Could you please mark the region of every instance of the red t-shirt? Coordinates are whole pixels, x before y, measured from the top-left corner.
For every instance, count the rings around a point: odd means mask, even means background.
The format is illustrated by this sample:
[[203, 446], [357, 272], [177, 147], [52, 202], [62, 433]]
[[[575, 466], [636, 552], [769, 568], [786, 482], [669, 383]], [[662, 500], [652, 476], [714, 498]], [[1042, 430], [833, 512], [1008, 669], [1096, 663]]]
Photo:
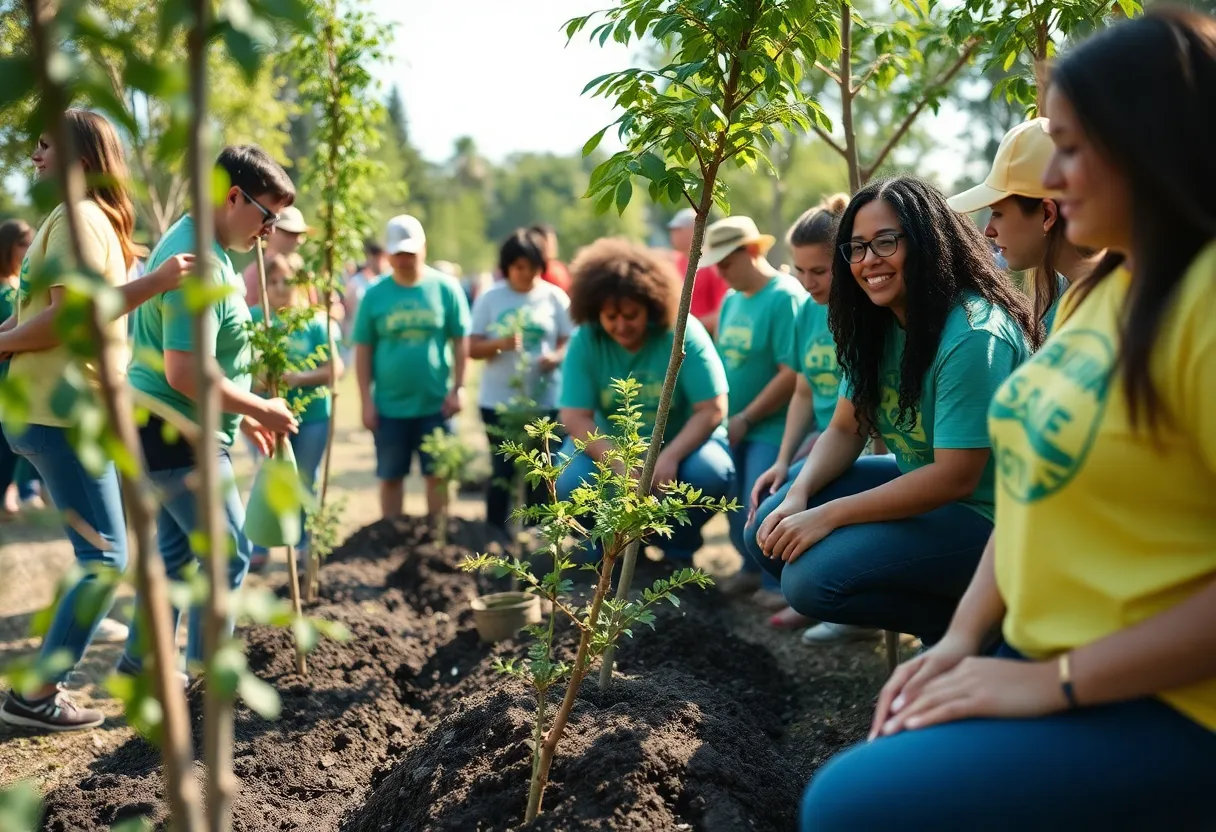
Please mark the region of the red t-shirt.
[[545, 272], [541, 275], [541, 279], [554, 285], [561, 289], [569, 295], [572, 283], [572, 279], [566, 266], [560, 260], [549, 260]]
[[[726, 295], [729, 290], [729, 286], [719, 273], [716, 266], [709, 266], [696, 271], [690, 309], [690, 314], [698, 318], [718, 312]], [[676, 269], [681, 281], [683, 281], [688, 268], [688, 256], [676, 251], [674, 257]]]

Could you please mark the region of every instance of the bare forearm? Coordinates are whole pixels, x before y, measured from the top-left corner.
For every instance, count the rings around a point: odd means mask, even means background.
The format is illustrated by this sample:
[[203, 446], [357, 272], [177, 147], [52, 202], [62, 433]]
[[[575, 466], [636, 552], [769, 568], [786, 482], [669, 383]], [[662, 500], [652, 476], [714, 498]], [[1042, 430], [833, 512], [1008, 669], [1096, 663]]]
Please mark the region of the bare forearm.
[[988, 540], [976, 572], [957, 608], [949, 627], [948, 636], [962, 638], [972, 644], [977, 651], [982, 647], [989, 637], [1000, 625], [1006, 611], [1006, 607], [1000, 595], [995, 576], [995, 532]]
[[[578, 411], [562, 410], [559, 416], [572, 440], [585, 441], [597, 428], [594, 417]], [[603, 439], [592, 443], [586, 447], [585, 452], [593, 460], [600, 460], [605, 452], [609, 450], [611, 446], [610, 441]]]
[[810, 389], [804, 378], [800, 376], [798, 380], [788, 408], [784, 432], [777, 462], [789, 465], [807, 435], [813, 420], [813, 400]]
[[865, 446], [865, 440], [859, 435], [834, 424], [828, 426], [815, 444], [803, 468], [791, 488], [791, 493], [796, 493], [807, 500], [850, 469], [860, 456]]
[[797, 374], [792, 370], [782, 366], [776, 375], [740, 414], [751, 424], [755, 424], [788, 404], [794, 391]]
[[323, 385], [328, 383], [330, 376], [330, 362], [326, 363], [313, 369], [291, 373], [289, 379], [289, 387], [310, 387]]
[[940, 462], [935, 462], [898, 477], [883, 485], [857, 494], [831, 501], [824, 506], [832, 515], [837, 526], [900, 520], [926, 513], [971, 496], [976, 486], [976, 480], [972, 473], [953, 470]]
[[486, 360], [494, 358], [503, 351], [500, 339], [492, 339], [481, 336], [471, 336], [468, 340], [468, 353], [470, 358], [477, 360]]
[[355, 362], [357, 383], [362, 397], [365, 401], [370, 401], [372, 385], [372, 360], [370, 348], [365, 345], [357, 345]]
[[1076, 696], [1082, 704], [1091, 705], [1122, 701], [1148, 696], [1216, 678], [1216, 579], [1185, 601], [1161, 613], [1072, 652], [1071, 668]]
[[10, 315], [0, 326], [0, 333], [6, 332], [14, 328], [17, 324], [17, 319], [15, 315]]
[[[265, 406], [265, 400], [251, 392], [243, 390], [228, 378], [224, 377], [219, 380], [220, 404], [222, 412], [256, 417], [263, 413]], [[197, 381], [194, 373], [184, 373], [179, 377], [175, 377], [169, 381], [174, 390], [193, 400], [197, 400]]]
[[722, 414], [718, 409], [711, 410], [695, 410], [683, 427], [672, 439], [665, 443], [663, 450], [672, 454], [679, 460], [683, 460], [703, 445], [722, 423]]
[[[18, 353], [44, 351], [59, 346], [62, 342], [54, 330], [54, 322], [59, 310], [57, 306], [51, 306], [18, 326], [14, 325], [6, 330], [0, 330], [0, 353]], [[8, 319], [15, 324], [15, 318]]]
[[452, 346], [454, 363], [453, 372], [453, 389], [458, 389], [464, 386], [469, 350], [468, 339], [464, 337], [452, 339]]

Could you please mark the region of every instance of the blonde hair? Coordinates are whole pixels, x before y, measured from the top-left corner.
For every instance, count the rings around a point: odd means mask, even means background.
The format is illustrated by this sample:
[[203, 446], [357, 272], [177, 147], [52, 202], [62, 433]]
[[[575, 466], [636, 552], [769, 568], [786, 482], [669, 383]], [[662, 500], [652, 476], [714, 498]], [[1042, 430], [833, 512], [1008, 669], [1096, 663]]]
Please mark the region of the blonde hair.
[[835, 239], [840, 220], [848, 206], [851, 197], [844, 193], [837, 193], [823, 199], [819, 204], [803, 213], [795, 222], [787, 234], [787, 245], [791, 248], [821, 244], [833, 244]]
[[86, 196], [99, 206], [113, 227], [119, 240], [126, 268], [130, 269], [137, 258], [147, 256], [147, 249], [134, 242], [135, 212], [128, 190], [129, 174], [120, 140], [112, 125], [102, 116], [86, 110], [70, 109], [65, 111], [63, 117], [71, 137], [72, 147], [68, 149], [79, 161], [86, 176]]
[[267, 278], [273, 273], [283, 275], [288, 288], [291, 294], [291, 305], [296, 307], [307, 306], [309, 302], [307, 287], [292, 280], [303, 266], [303, 261], [298, 254], [275, 254], [265, 260], [265, 267]]

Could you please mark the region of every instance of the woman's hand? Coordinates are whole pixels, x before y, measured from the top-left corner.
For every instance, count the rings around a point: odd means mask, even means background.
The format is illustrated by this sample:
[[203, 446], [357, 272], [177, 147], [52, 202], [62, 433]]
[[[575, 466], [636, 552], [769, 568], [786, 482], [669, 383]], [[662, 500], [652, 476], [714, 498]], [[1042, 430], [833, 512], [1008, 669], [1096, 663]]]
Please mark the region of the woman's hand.
[[298, 421], [284, 398], [273, 398], [265, 400], [261, 411], [257, 417], [257, 421], [273, 433], [284, 434], [293, 434], [298, 432]]
[[538, 357], [537, 362], [539, 368], [542, 373], [548, 373], [552, 372], [560, 366], [562, 361], [562, 356], [556, 352], [546, 352]]
[[768, 516], [757, 531], [757, 542], [764, 553], [768, 554], [769, 550], [768, 546], [769, 538], [781, 522], [787, 518], [806, 509], [807, 499], [795, 493], [792, 488], [784, 500]]
[[911, 702], [915, 701], [927, 684], [958, 666], [963, 660], [975, 656], [978, 651], [974, 643], [965, 638], [948, 633], [942, 640], [922, 654], [900, 665], [885, 684], [878, 699], [869, 737], [870, 741], [878, 736], [892, 717], [903, 712]]
[[782, 462], [778, 461], [758, 477], [755, 483], [750, 496], [750, 513], [754, 513], [763, 501], [776, 492], [788, 479], [789, 466]]
[[1027, 718], [1047, 715], [1065, 710], [1069, 705], [1059, 684], [1058, 668], [1055, 661], [1036, 662], [1002, 659], [972, 657], [963, 659], [957, 666], [928, 683], [917, 697], [886, 722], [880, 731], [885, 737], [906, 729], [912, 730], [969, 718]]
[[523, 348], [523, 338], [522, 333], [516, 332], [516, 333], [499, 338], [495, 343], [500, 352], [522, 352]]
[[769, 557], [792, 563], [806, 551], [836, 530], [837, 526], [832, 518], [830, 509], [825, 505], [802, 511], [791, 515], [781, 521], [767, 539], [767, 545], [764, 549]]
[[268, 457], [272, 454], [274, 446], [274, 433], [266, 428], [255, 418], [248, 416], [243, 416], [239, 426], [241, 431], [251, 440], [262, 455]]
[[666, 449], [659, 454], [654, 471], [653, 482], [653, 487], [656, 491], [660, 487], [673, 482], [677, 479], [680, 460]]
[[170, 256], [146, 277], [157, 282], [161, 293], [167, 292], [178, 288], [186, 275], [192, 272], [195, 264], [195, 254], [183, 253]]
[[748, 419], [741, 414], [737, 414], [729, 419], [727, 424], [728, 434], [728, 443], [731, 448], [738, 446], [746, 437], [751, 425]]

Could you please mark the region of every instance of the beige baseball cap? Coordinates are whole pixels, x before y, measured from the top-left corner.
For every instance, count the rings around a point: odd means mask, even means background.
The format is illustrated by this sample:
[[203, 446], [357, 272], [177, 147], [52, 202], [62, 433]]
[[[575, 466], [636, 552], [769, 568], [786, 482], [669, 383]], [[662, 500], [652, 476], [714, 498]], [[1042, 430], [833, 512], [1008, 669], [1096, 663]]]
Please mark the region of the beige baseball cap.
[[303, 234], [308, 233], [309, 229], [301, 211], [294, 206], [289, 206], [281, 210], [276, 226], [277, 229], [290, 233], [297, 234]]
[[998, 148], [991, 170], [983, 183], [948, 199], [948, 204], [954, 211], [965, 214], [980, 211], [1012, 195], [1043, 199], [1057, 195], [1043, 186], [1042, 180], [1054, 151], [1054, 144], [1050, 136], [1048, 118], [1037, 118], [1014, 127], [1003, 138]]
[[706, 232], [704, 247], [698, 265], [698, 269], [716, 265], [740, 247], [752, 244], [759, 245], [762, 254], [767, 254], [776, 241], [774, 236], [760, 233], [756, 224], [749, 216], [733, 216], [721, 220], [709, 226]]

